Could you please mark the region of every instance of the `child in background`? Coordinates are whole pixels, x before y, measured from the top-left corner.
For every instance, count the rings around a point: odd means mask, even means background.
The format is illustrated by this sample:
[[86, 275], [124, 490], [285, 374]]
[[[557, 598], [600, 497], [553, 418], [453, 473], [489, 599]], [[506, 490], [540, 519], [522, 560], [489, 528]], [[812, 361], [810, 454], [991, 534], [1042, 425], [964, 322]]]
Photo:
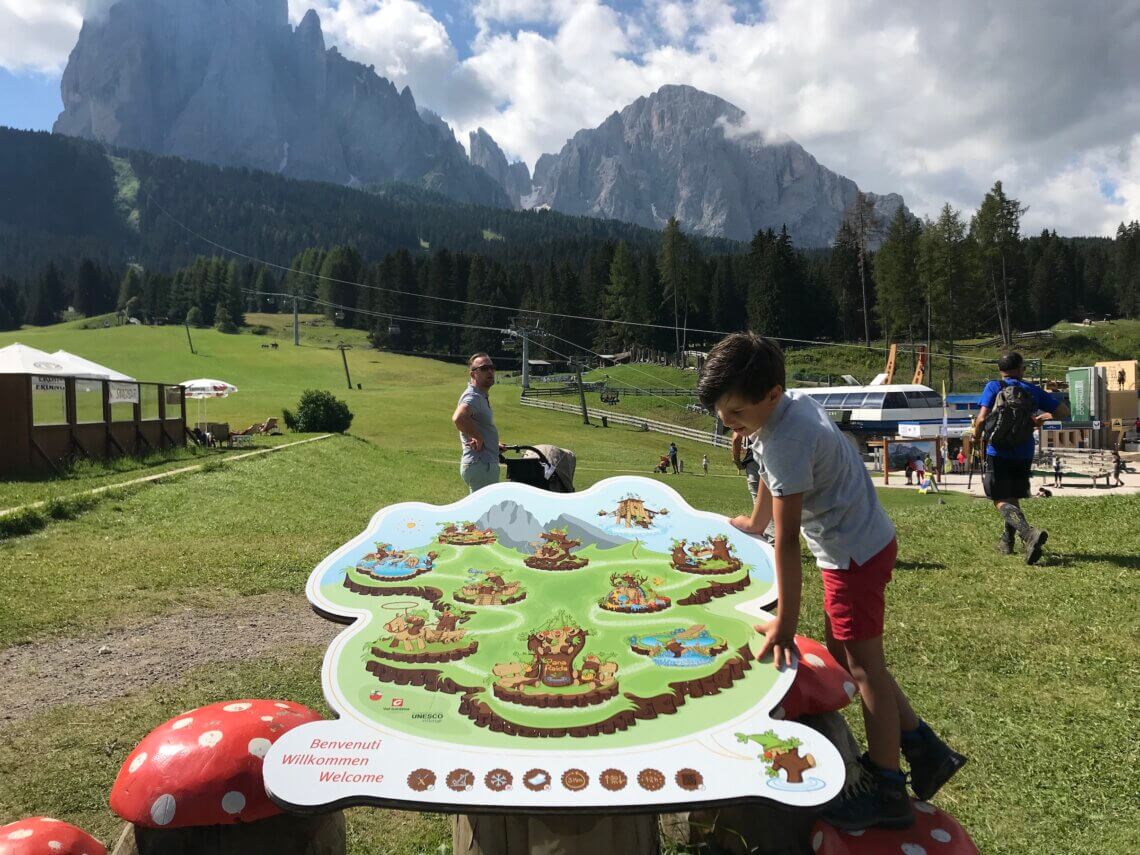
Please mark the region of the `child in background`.
[[757, 658], [772, 655], [776, 668], [791, 666], [797, 653], [794, 641], [800, 611], [802, 572], [799, 538], [801, 530], [822, 572], [827, 646], [838, 661], [847, 665], [859, 688], [867, 734], [868, 752], [860, 760], [868, 774], [846, 787], [843, 798], [824, 815], [827, 821], [840, 829], [855, 830], [876, 826], [905, 829], [915, 821], [899, 761], [900, 746], [910, 766], [912, 788], [919, 798], [930, 799], [966, 761], [919, 719], [887, 668], [883, 647], [884, 593], [895, 563], [897, 544], [893, 525], [882, 508], [861, 457], [822, 408], [809, 397], [785, 392], [784, 354], [774, 341], [752, 334], [734, 334], [721, 341], [710, 351], [697, 387], [701, 404], [716, 411], [727, 428], [752, 437], [752, 453], [759, 465], [761, 481], [752, 513], [730, 519], [735, 528], [757, 536], [775, 519], [775, 559], [779, 598], [776, 619], [756, 628], [766, 636]]
[[708, 468], [709, 462], [707, 453], [702, 456], [702, 468], [705, 476], [709, 475], [708, 474]]

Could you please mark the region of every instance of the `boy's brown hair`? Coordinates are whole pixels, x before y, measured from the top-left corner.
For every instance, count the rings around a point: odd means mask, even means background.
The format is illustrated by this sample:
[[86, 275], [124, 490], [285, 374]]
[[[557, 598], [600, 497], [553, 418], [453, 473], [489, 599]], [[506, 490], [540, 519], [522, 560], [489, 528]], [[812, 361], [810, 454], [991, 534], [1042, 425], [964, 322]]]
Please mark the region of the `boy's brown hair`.
[[738, 393], [754, 402], [761, 400], [775, 385], [786, 389], [785, 361], [781, 348], [774, 340], [749, 332], [729, 335], [712, 348], [701, 372], [697, 387], [697, 393], [702, 406], [711, 411], [719, 399], [728, 393]]

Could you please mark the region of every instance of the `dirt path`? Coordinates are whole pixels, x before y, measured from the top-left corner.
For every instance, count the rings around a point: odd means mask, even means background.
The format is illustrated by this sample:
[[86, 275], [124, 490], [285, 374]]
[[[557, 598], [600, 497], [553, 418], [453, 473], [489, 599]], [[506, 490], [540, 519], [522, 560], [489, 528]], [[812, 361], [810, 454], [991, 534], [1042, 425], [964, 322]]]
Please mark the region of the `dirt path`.
[[275, 593], [241, 598], [224, 610], [184, 610], [139, 624], [80, 638], [58, 638], [0, 649], [0, 728], [63, 704], [96, 704], [135, 693], [157, 683], [177, 680], [189, 669], [212, 663], [290, 656], [290, 648], [308, 645], [327, 646], [343, 627], [315, 615], [304, 596]]

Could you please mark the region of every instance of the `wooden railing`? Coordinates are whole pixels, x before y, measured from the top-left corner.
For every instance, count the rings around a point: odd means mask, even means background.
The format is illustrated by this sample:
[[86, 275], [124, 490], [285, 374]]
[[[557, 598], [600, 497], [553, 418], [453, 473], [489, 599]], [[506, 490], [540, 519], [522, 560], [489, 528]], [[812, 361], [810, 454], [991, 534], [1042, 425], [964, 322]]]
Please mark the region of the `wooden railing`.
[[[676, 438], [682, 438], [724, 448], [731, 448], [731, 438], [718, 435], [709, 430], [703, 430], [624, 414], [598, 408], [587, 407], [589, 417], [598, 419], [605, 418], [612, 423], [640, 428], [646, 431], [658, 432]], [[521, 403], [527, 406], [580, 415], [582, 407], [556, 401], [540, 400], [527, 396], [521, 398]]]

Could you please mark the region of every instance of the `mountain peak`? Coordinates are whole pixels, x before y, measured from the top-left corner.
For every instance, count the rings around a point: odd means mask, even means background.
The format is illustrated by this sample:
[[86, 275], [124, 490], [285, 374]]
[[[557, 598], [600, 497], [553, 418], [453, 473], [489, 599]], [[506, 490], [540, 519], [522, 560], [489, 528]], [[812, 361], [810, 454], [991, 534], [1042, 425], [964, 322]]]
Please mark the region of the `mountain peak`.
[[296, 30], [296, 34], [306, 46], [319, 49], [323, 54], [325, 45], [321, 23], [319, 16], [314, 9], [308, 9]]
[[335, 47], [326, 47], [318, 12], [308, 9], [295, 30], [289, 28], [287, 0], [118, 0], [107, 19], [83, 28], [63, 75], [61, 90], [64, 109], [55, 123], [55, 132], [214, 164], [258, 169], [295, 178], [356, 185], [408, 180], [464, 202], [506, 207], [510, 202], [495, 182], [468, 162], [454, 135], [418, 115], [410, 88], [400, 91], [371, 68], [341, 56]]
[[[759, 134], [746, 132], [746, 114], [730, 102], [691, 86], [672, 84], [640, 98], [605, 119], [597, 128], [578, 131], [557, 155], [543, 155], [535, 165], [534, 191], [527, 199], [528, 207], [547, 206], [562, 213], [617, 219], [659, 229], [674, 216], [686, 231], [749, 241], [757, 231], [787, 227], [795, 242], [803, 247], [827, 246], [833, 241], [844, 213], [860, 191], [854, 182], [827, 169], [793, 140], [768, 142]], [[877, 213], [889, 220], [901, 204], [900, 196], [889, 194], [876, 198]]]

